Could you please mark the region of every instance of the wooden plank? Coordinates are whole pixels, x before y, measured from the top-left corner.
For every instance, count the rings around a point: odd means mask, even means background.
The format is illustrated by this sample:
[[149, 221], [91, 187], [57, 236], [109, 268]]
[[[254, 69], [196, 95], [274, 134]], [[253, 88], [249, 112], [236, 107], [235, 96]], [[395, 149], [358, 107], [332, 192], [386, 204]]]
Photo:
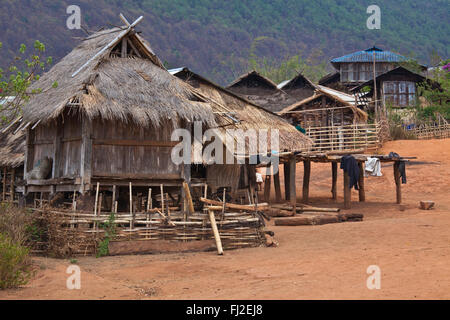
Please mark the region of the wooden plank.
[[3, 169], [3, 185], [2, 196], [2, 200], [5, 201], [6, 199], [6, 189], [7, 173], [7, 169], [5, 166]]
[[337, 162], [333, 162], [331, 163], [332, 167], [332, 189], [331, 187], [332, 198], [333, 200], [337, 200]]
[[351, 189], [349, 188], [350, 184], [350, 179], [348, 173], [344, 172], [343, 186], [344, 190], [344, 208], [346, 209], [350, 209], [351, 207]]
[[[52, 170], [52, 178], [54, 179], [58, 177], [59, 177], [59, 173], [61, 157], [62, 153], [61, 151], [62, 147], [62, 143], [63, 129], [61, 124], [57, 122], [56, 127], [55, 134], [53, 142], [53, 152], [52, 159], [53, 157]], [[63, 160], [68, 161], [68, 158]]]
[[311, 161], [305, 160], [304, 162], [303, 160], [304, 167], [303, 186], [303, 195], [302, 199], [303, 203], [308, 203], [309, 201], [309, 188], [311, 169]]
[[10, 190], [10, 201], [13, 202], [14, 202], [15, 190], [15, 168], [12, 168], [11, 173]]
[[362, 162], [358, 162], [359, 172], [359, 182], [358, 180], [359, 188], [359, 201], [361, 202], [365, 202], [366, 198], [365, 193], [365, 184], [364, 169], [364, 165]]
[[166, 141], [142, 140], [138, 140], [116, 139], [95, 139], [93, 142], [94, 145], [100, 145], [123, 146], [140, 146], [153, 147], [172, 147], [176, 146], [180, 142]]
[[181, 176], [178, 174], [135, 174], [131, 173], [115, 174], [99, 172], [94, 172], [93, 177], [93, 178], [97, 179], [104, 178], [108, 179], [127, 180], [181, 180]]

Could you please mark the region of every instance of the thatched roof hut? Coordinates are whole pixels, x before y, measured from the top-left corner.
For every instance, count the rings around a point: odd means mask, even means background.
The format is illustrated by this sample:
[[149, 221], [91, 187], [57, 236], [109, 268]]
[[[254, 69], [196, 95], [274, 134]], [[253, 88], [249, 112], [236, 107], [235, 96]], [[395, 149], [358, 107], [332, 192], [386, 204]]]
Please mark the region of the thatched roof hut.
[[[178, 142], [171, 140], [174, 130], [180, 128], [192, 131], [196, 121], [202, 122], [202, 129], [258, 129], [279, 130], [280, 146], [289, 151], [307, 150], [312, 142], [278, 116], [262, 109], [230, 93], [215, 89], [210, 91], [198, 88], [170, 74], [163, 66], [148, 44], [130, 26], [101, 31], [87, 38], [34, 84], [34, 88], [42, 88], [43, 93], [32, 97], [24, 112], [21, 128], [26, 128], [28, 142], [25, 157], [26, 192], [56, 192], [91, 191], [97, 182], [105, 186], [126, 186], [130, 182], [138, 186], [164, 185], [178, 187], [182, 181], [190, 181], [192, 172], [189, 165], [175, 163], [171, 153]], [[51, 160], [51, 172], [44, 181], [29, 174], [43, 159]], [[267, 143], [267, 153], [272, 151], [270, 143]], [[219, 181], [216, 186], [223, 186], [224, 181]], [[251, 156], [247, 148], [245, 157]], [[239, 176], [232, 181], [235, 186]], [[56, 81], [59, 86], [51, 88]], [[240, 168], [236, 165], [235, 172]]]

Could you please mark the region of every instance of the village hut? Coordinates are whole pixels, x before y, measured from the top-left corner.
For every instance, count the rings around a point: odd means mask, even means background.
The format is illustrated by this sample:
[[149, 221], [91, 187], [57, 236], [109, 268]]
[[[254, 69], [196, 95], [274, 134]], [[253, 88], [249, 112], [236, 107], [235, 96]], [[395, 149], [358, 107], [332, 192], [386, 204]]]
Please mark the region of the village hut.
[[300, 72], [297, 76], [292, 79], [284, 81], [278, 85], [278, 89], [283, 90], [288, 96], [286, 103], [290, 105], [291, 104], [302, 100], [314, 95], [315, 90], [317, 87], [313, 82], [303, 75]]
[[[25, 109], [20, 129], [26, 129], [27, 142], [24, 162], [25, 194], [36, 192], [78, 192], [88, 195], [99, 184], [108, 190], [114, 185], [126, 190], [131, 182], [136, 191], [145, 192], [146, 188], [154, 186], [174, 187], [178, 192], [184, 181], [191, 182], [191, 164], [176, 164], [170, 160], [173, 147], [179, 143], [171, 139], [174, 130], [181, 128], [193, 131], [194, 123], [199, 122], [203, 128], [267, 128], [280, 130], [281, 145], [290, 151], [307, 149], [311, 141], [275, 115], [241, 103], [239, 112], [228, 106], [231, 98], [225, 97], [210, 98], [205, 94], [169, 73], [147, 43], [134, 29], [133, 25], [101, 31], [90, 36], [37, 81], [35, 87], [43, 88], [43, 93], [33, 97]], [[37, 178], [33, 174], [43, 163], [51, 166], [48, 175]], [[227, 182], [219, 181], [215, 186], [229, 187]], [[266, 152], [272, 152], [269, 144]], [[59, 86], [51, 88], [56, 81]]]

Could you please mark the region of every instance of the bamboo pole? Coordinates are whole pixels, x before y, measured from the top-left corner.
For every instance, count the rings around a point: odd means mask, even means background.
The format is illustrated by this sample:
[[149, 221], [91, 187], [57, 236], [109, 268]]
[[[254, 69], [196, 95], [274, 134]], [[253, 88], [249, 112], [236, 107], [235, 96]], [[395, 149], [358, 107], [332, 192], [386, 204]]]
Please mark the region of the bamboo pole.
[[215, 218], [215, 215], [213, 210], [208, 210], [209, 217], [215, 240], [217, 249], [218, 255], [223, 255], [223, 251], [222, 244], [219, 232], [217, 226]]
[[113, 192], [112, 197], [111, 208], [111, 212], [114, 212], [114, 207], [116, 199], [116, 185], [113, 185]]
[[189, 185], [185, 182], [183, 182], [184, 194], [185, 192], [186, 199], [188, 203], [188, 207], [189, 211], [190, 214], [194, 214], [195, 210], [194, 211], [194, 206], [190, 190]]
[[[129, 198], [130, 214], [132, 218], [133, 215], [133, 209], [132, 192], [132, 184], [130, 181], [129, 186]], [[130, 219], [130, 230], [134, 229], [133, 228], [133, 218]]]

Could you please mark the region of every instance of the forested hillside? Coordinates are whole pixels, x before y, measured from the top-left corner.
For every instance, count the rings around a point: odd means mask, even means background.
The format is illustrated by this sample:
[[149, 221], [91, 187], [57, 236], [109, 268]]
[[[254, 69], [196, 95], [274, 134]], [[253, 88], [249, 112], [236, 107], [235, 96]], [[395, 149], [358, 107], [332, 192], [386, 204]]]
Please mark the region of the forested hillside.
[[[449, 54], [449, 35], [450, 2], [446, 0], [433, 0], [429, 1], [413, 0], [394, 1], [386, 0], [315, 0], [270, 0], [103, 0], [91, 1], [41, 0], [0, 0], [0, 40], [3, 44], [0, 65], [4, 67], [22, 43], [31, 45], [36, 38], [47, 45], [47, 54], [53, 55], [55, 62], [71, 50], [85, 34], [82, 30], [68, 30], [66, 26], [66, 7], [74, 3], [81, 7], [82, 23], [89, 31], [95, 31], [102, 27], [122, 24], [117, 15], [122, 12], [131, 20], [143, 14], [145, 19], [138, 27], [160, 57], [169, 67], [186, 66], [222, 84], [226, 84], [239, 74], [251, 68], [251, 56], [265, 59], [264, 63], [273, 64], [298, 54], [316, 63], [325, 62], [334, 57], [375, 45], [407, 55], [413, 54], [424, 64], [430, 63], [431, 54], [436, 53], [445, 59]], [[381, 7], [381, 30], [367, 30], [367, 7], [375, 3]]]

